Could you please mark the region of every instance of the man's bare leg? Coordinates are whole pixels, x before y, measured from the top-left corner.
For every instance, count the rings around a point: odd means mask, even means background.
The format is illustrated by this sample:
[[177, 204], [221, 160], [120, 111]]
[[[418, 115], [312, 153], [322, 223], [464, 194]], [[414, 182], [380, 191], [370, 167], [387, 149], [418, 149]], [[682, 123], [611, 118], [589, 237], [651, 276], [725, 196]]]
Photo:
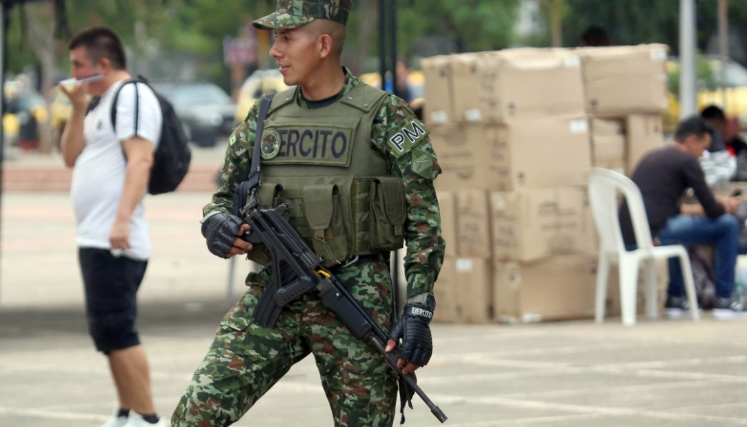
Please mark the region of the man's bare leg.
[[156, 414], [152, 398], [149, 373], [149, 367], [146, 354], [143, 346], [139, 345], [125, 349], [112, 351], [108, 357], [111, 371], [119, 397], [120, 408], [130, 409], [140, 414]]

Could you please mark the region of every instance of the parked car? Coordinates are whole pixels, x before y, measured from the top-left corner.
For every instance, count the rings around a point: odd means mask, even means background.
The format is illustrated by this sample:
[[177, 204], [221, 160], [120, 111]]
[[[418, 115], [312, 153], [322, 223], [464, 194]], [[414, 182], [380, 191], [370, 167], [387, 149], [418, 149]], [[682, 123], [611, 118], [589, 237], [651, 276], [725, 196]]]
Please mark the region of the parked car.
[[282, 91], [288, 88], [283, 81], [283, 75], [276, 69], [271, 69], [267, 70], [258, 70], [253, 73], [245, 80], [240, 89], [237, 102], [237, 106], [233, 124], [239, 124], [245, 119], [254, 102], [266, 93]]
[[188, 83], [152, 83], [153, 88], [169, 100], [173, 105], [177, 114], [184, 126], [186, 135], [190, 141], [201, 147], [211, 147], [216, 145], [216, 137], [230, 135], [233, 127], [233, 121], [236, 109], [236, 105], [228, 94], [218, 86], [212, 83], [204, 82], [192, 82]]

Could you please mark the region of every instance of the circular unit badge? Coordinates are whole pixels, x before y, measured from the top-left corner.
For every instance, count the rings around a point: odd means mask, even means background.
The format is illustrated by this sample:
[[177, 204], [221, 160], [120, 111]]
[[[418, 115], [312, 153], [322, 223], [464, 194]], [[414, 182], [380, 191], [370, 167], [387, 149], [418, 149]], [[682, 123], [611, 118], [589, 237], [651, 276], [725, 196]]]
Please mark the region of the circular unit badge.
[[279, 132], [275, 129], [269, 129], [264, 131], [262, 136], [261, 143], [261, 157], [266, 160], [270, 160], [275, 158], [279, 154], [281, 146], [281, 140]]

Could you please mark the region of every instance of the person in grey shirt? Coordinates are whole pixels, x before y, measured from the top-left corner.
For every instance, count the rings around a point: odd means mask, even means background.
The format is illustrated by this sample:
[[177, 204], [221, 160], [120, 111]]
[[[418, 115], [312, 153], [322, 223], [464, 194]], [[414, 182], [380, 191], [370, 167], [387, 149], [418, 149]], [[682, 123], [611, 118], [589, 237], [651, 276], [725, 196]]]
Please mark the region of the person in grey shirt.
[[[638, 164], [631, 178], [641, 191], [652, 235], [659, 244], [713, 245], [715, 250], [716, 299], [713, 313], [714, 317], [725, 318], [746, 314], [743, 305], [731, 299], [734, 289], [739, 227], [735, 215], [739, 202], [736, 198], [714, 197], [706, 182], [704, 173], [698, 160], [710, 145], [713, 128], [701, 117], [691, 117], [681, 122], [676, 131], [673, 143], [669, 146], [649, 153]], [[684, 290], [684, 283], [678, 259], [669, 259], [670, 280], [664, 314], [674, 317], [688, 314], [689, 307]], [[623, 204], [620, 211], [620, 225], [626, 245], [632, 246], [636, 244], [627, 204]], [[681, 204], [682, 195], [688, 187], [692, 189], [699, 203], [695, 204]]]

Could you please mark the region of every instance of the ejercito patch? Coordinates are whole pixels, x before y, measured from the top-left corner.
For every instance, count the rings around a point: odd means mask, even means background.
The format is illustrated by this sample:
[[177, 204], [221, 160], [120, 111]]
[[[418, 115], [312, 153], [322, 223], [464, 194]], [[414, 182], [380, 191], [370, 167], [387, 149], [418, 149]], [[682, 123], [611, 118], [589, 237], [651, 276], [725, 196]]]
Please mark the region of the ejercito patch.
[[414, 147], [424, 140], [428, 133], [422, 122], [414, 118], [410, 118], [403, 127], [396, 132], [387, 136], [387, 143], [396, 157], [400, 157], [408, 152]]
[[261, 143], [261, 156], [263, 159], [270, 160], [274, 158], [279, 154], [281, 145], [281, 140], [279, 132], [275, 129], [268, 129], [263, 132]]

